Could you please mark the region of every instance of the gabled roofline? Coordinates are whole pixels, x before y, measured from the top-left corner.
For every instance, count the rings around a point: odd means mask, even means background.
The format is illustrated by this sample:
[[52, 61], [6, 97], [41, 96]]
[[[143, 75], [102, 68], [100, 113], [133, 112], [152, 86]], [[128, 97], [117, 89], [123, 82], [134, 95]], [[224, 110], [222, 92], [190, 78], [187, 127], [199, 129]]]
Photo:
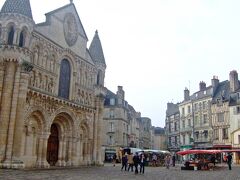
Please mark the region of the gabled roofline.
[[[73, 6], [73, 7], [75, 10], [77, 12], [77, 10], [74, 4], [75, 3], [71, 3], [69, 4], [68, 4], [59, 8], [56, 9], [47, 13], [45, 13], [46, 19], [48, 19], [48, 15], [49, 16], [63, 9], [68, 7]], [[83, 25], [82, 24], [82, 23], [79, 17], [78, 12], [77, 14], [76, 12], [78, 20], [80, 23], [83, 29], [83, 31], [87, 41], [88, 41], [88, 38], [85, 30]]]

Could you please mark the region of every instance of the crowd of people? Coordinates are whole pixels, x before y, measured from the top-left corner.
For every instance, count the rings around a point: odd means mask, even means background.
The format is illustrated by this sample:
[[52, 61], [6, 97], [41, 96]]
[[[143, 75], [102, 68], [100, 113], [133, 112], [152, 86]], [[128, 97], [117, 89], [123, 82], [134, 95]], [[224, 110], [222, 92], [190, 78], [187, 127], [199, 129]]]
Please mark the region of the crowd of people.
[[[122, 165], [121, 167], [121, 171], [125, 170], [126, 171], [130, 171], [135, 173], [136, 174], [140, 173], [144, 174], [146, 164], [150, 165], [146, 162], [149, 162], [149, 157], [147, 156], [143, 153], [136, 152], [135, 154], [125, 152], [122, 156], [121, 161]], [[215, 167], [216, 159], [215, 155], [211, 155], [211, 156], [208, 161], [206, 159], [202, 158], [199, 157], [197, 161], [195, 162], [198, 162], [199, 169], [208, 169], [207, 164], [208, 166], [212, 164], [213, 167]], [[166, 154], [164, 158], [164, 165], [168, 170], [172, 164], [173, 168], [175, 166], [176, 158], [175, 154], [171, 155], [170, 154]], [[232, 156], [229, 152], [224, 159], [226, 159], [227, 165], [228, 163], [229, 170], [231, 170], [232, 158]], [[151, 165], [156, 167], [157, 166], [156, 163], [158, 159], [157, 155], [155, 154], [154, 153], [151, 157]], [[117, 161], [117, 156], [115, 155], [113, 155], [112, 160], [113, 166], [115, 166]], [[187, 162], [189, 161], [185, 161], [185, 166], [187, 166]], [[190, 164], [189, 162], [188, 167]]]
[[[139, 172], [143, 174], [144, 174], [146, 159], [143, 153], [140, 154], [136, 153], [133, 155], [133, 153], [127, 154], [126, 152], [122, 157], [122, 161], [121, 159], [122, 164], [121, 171], [123, 170], [127, 171], [131, 171], [130, 170], [135, 172], [135, 174], [138, 174]], [[135, 171], [134, 169], [135, 167]]]
[[[145, 170], [145, 168], [147, 160], [146, 155], [145, 157], [144, 153], [140, 153], [136, 152], [135, 154], [131, 153], [130, 154], [126, 153], [122, 155], [121, 161], [122, 165], [121, 167], [121, 171], [130, 171], [135, 173], [136, 174], [141, 173], [139, 174], [144, 174]], [[175, 165], [175, 155], [171, 156], [172, 155], [166, 155], [165, 160], [164, 158], [166, 168], [169, 169], [171, 163], [174, 167]], [[155, 163], [156, 165], [157, 157], [154, 153], [152, 160], [153, 162], [153, 167]], [[115, 166], [116, 162], [116, 156], [113, 156], [113, 166]]]

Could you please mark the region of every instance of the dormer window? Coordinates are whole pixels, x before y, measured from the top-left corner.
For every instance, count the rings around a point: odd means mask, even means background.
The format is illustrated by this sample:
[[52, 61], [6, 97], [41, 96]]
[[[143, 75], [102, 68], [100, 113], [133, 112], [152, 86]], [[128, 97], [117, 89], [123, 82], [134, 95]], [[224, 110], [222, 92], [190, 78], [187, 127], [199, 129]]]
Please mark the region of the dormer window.
[[115, 98], [111, 98], [110, 101], [110, 105], [115, 105]]
[[222, 106], [222, 100], [219, 98], [217, 98], [217, 106]]

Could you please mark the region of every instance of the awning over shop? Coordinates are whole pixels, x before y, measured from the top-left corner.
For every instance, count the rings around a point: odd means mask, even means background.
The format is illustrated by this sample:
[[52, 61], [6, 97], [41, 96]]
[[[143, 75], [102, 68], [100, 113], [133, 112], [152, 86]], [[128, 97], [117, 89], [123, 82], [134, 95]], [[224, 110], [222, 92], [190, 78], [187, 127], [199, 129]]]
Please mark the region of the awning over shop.
[[232, 145], [213, 145], [213, 148], [226, 149], [232, 149]]
[[194, 150], [190, 150], [180, 151], [176, 153], [180, 155], [195, 154], [212, 154], [221, 153], [221, 150], [200, 150], [196, 149]]
[[240, 149], [236, 149], [226, 150], [227, 149], [223, 150], [203, 150], [193, 149], [195, 150], [190, 150], [180, 151], [176, 153], [180, 155], [195, 154], [211, 154], [224, 153], [222, 152], [229, 153], [236, 152], [240, 152]]

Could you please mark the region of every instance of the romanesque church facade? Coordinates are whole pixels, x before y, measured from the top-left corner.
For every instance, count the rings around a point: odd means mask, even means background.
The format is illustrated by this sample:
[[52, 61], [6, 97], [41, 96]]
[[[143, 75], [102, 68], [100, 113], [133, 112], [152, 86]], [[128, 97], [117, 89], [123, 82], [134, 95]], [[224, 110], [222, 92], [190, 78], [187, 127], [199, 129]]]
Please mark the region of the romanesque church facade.
[[103, 117], [103, 107], [105, 93], [104, 80], [106, 65], [100, 40], [97, 31], [88, 49], [87, 46], [88, 39], [75, 7], [71, 0], [68, 4], [46, 14], [46, 21], [37, 25], [33, 19], [29, 0], [6, 0], [0, 12], [0, 167], [5, 168], [22, 168], [20, 167], [32, 168], [36, 167], [47, 168], [51, 166], [76, 166], [102, 163], [101, 148], [101, 125]]

